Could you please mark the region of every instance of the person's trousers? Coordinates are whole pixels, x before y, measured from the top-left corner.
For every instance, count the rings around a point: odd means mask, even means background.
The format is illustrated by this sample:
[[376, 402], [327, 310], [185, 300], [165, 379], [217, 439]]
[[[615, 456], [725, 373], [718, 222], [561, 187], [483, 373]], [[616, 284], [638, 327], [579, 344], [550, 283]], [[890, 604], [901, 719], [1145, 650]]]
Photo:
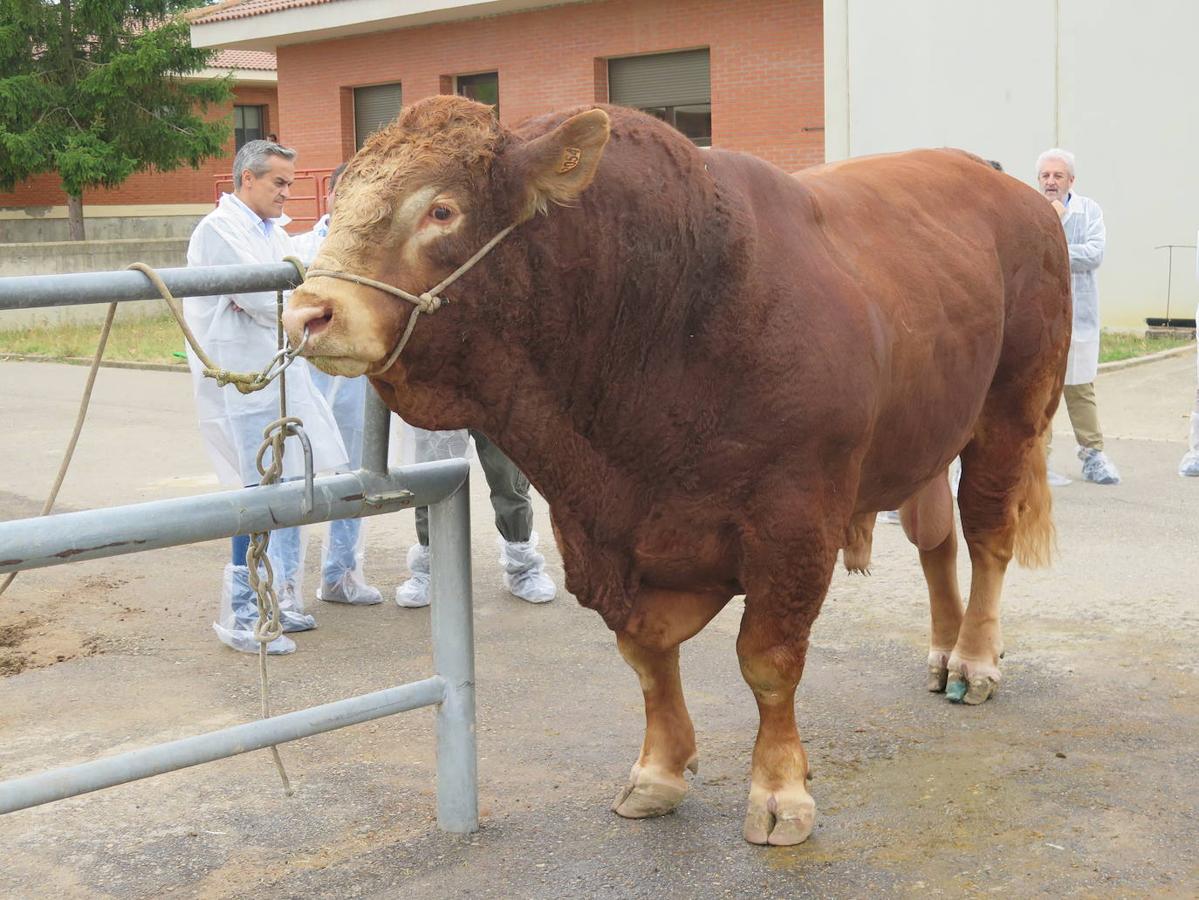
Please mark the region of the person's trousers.
[[[533, 518], [529, 482], [514, 464], [480, 432], [471, 430], [481, 466], [489, 486], [491, 503], [494, 511], [496, 528], [504, 540], [511, 542], [525, 542], [531, 539]], [[429, 542], [428, 525], [428, 508], [423, 507], [416, 509], [416, 524], [418, 539], [421, 544], [427, 546]]]
[[1197, 351], [1197, 370], [1196, 374], [1197, 378], [1197, 385], [1194, 406], [1191, 414], [1190, 421], [1189, 450], [1199, 453], [1199, 351]]
[[1104, 450], [1104, 440], [1098, 417], [1093, 381], [1092, 383], [1064, 386], [1063, 393], [1070, 421], [1079, 446], [1100, 451]]
[[[271, 530], [268, 546], [268, 554], [275, 576], [281, 583], [296, 582], [301, 560], [301, 531], [298, 527]], [[237, 566], [246, 566], [250, 537], [245, 534], [231, 538], [231, 562]]]

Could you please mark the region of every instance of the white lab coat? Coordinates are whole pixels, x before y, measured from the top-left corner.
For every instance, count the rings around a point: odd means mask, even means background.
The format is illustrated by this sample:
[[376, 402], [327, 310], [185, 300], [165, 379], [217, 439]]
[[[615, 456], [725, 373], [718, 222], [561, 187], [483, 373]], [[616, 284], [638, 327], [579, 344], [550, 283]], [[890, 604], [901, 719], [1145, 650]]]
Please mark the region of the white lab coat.
[[[1190, 419], [1189, 450], [1199, 455], [1199, 355], [1197, 355], [1197, 387], [1195, 400]], [[1196, 277], [1199, 281], [1199, 249], [1196, 249]], [[1195, 316], [1197, 324], [1199, 324], [1199, 306], [1197, 306]], [[1197, 246], [1199, 246], [1199, 235], [1197, 235]], [[1199, 347], [1196, 352], [1199, 354]]]
[[[256, 393], [242, 395], [232, 384], [222, 387], [202, 374], [202, 365], [188, 347], [201, 436], [221, 483], [237, 486], [259, 483], [260, 477], [255, 460], [265, 426], [278, 417], [279, 381]], [[272, 291], [184, 299], [184, 316], [200, 344], [218, 366], [237, 372], [262, 370], [276, 351], [276, 294]], [[295, 252], [289, 235], [282, 228], [287, 219], [275, 219], [269, 235], [226, 193], [215, 210], [202, 219], [190, 238], [187, 256], [189, 266], [274, 263]], [[348, 457], [329, 406], [313, 384], [307, 361], [297, 358], [286, 371], [287, 413], [301, 418], [312, 448], [316, 472], [343, 467]], [[303, 451], [298, 437], [287, 440], [283, 477], [303, 476]]]
[[1066, 385], [1089, 384], [1097, 377], [1100, 336], [1099, 302], [1096, 272], [1104, 257], [1106, 237], [1102, 211], [1096, 202], [1075, 193], [1070, 194], [1066, 217], [1062, 221], [1069, 249], [1069, 256], [1072, 279], [1073, 329], [1065, 380]]
[[317, 221], [312, 231], [302, 234], [293, 236], [292, 240], [295, 254], [306, 266], [310, 266], [315, 259], [320, 247], [329, 233], [330, 216], [328, 212]]

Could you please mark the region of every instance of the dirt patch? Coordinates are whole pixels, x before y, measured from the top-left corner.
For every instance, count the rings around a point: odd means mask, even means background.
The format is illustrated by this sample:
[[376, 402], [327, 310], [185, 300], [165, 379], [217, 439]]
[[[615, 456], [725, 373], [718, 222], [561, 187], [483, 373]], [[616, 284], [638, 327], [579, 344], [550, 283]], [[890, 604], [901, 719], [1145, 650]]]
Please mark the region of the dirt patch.
[[100, 642], [96, 636], [80, 634], [55, 623], [33, 618], [20, 622], [0, 623], [0, 678], [18, 674], [28, 669], [42, 668], [72, 659], [90, 656], [100, 652]]

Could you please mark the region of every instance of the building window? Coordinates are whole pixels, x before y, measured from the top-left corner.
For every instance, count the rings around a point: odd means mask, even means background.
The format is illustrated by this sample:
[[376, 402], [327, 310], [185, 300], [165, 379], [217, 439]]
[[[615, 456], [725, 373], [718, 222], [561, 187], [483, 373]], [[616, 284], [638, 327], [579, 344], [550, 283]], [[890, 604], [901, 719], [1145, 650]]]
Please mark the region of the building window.
[[234, 114], [235, 150], [240, 150], [245, 143], [254, 140], [260, 140], [265, 137], [266, 111], [266, 106], [234, 105]]
[[492, 72], [472, 75], [457, 76], [455, 90], [458, 95], [492, 106], [497, 116], [499, 115], [499, 100], [498, 73]]
[[611, 103], [637, 108], [669, 123], [699, 146], [711, 146], [712, 130], [709, 50], [698, 50], [608, 59], [609, 98]]
[[402, 92], [400, 83], [355, 88], [353, 92], [354, 106], [355, 148], [360, 150], [369, 135], [394, 121], [402, 109]]

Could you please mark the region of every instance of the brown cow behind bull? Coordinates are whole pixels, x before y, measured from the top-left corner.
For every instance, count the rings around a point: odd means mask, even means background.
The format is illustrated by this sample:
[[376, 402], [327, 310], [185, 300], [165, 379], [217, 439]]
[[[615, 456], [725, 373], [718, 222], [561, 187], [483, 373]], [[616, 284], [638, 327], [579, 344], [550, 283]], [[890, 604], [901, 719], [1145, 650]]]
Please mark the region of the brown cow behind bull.
[[[367, 372], [386, 403], [413, 424], [431, 429], [479, 428], [512, 456], [549, 503], [570, 591], [602, 615], [645, 692], [646, 732], [640, 756], [613, 809], [629, 818], [663, 814], [680, 803], [698, 757], [678, 670], [678, 645], [698, 632], [735, 594], [747, 595], [736, 652], [760, 713], [744, 835], [754, 843], [794, 844], [808, 837], [815, 813], [793, 707], [812, 627], [841, 548], [851, 569], [867, 567], [874, 511], [898, 507], [928, 580], [932, 612], [929, 687], [972, 704], [986, 700], [1000, 680], [999, 594], [1008, 561], [1044, 562], [1053, 540], [1043, 441], [1060, 394], [1070, 329], [1069, 268], [1062, 230], [1051, 209], [1034, 191], [960, 151], [923, 151], [833, 164], [791, 176], [747, 154], [700, 150], [666, 125], [632, 110], [605, 108], [550, 115], [508, 131], [485, 106], [455, 97], [434, 97], [409, 107], [354, 158], [339, 184], [332, 230], [314, 267], [327, 272], [295, 291], [285, 320], [293, 343], [309, 328], [308, 356], [325, 371], [351, 376]], [[964, 612], [954, 569], [957, 546], [945, 469], [959, 452], [964, 466], [958, 501], [973, 572]], [[422, 295], [512, 224], [517, 226], [439, 296]], [[417, 307], [424, 311], [397, 359], [400, 338]]]

